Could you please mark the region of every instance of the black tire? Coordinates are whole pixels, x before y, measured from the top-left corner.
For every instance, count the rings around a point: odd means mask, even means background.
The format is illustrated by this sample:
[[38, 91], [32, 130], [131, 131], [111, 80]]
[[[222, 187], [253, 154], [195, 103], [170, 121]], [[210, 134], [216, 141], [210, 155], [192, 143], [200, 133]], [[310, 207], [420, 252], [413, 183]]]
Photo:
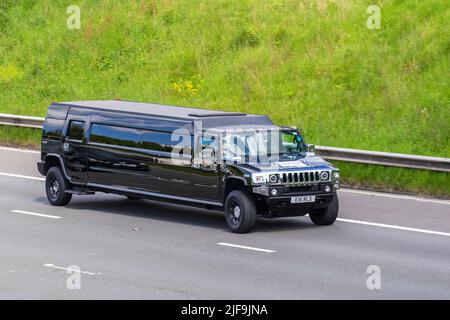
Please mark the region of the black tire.
[[327, 207], [322, 209], [318, 209], [314, 211], [309, 214], [310, 218], [314, 224], [319, 225], [329, 225], [333, 224], [336, 220], [338, 215], [339, 207], [338, 195], [334, 195], [332, 200], [328, 205]]
[[256, 222], [256, 212], [257, 214], [256, 206], [252, 198], [248, 194], [240, 190], [236, 190], [229, 193], [225, 203], [225, 219], [228, 226], [233, 233], [246, 233], [250, 232], [253, 228]]
[[46, 183], [45, 183], [47, 198], [51, 205], [56, 206], [65, 206], [70, 202], [72, 198], [72, 194], [64, 192], [69, 189], [69, 182], [65, 178], [62, 173], [60, 167], [51, 167], [47, 173], [46, 178]]

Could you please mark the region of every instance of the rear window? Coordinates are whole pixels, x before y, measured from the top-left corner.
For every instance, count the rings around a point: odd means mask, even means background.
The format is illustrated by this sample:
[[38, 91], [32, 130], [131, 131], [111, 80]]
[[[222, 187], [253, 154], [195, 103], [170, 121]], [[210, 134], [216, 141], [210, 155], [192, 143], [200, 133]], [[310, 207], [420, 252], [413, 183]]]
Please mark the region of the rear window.
[[90, 141], [96, 143], [100, 143], [119, 146], [131, 147], [135, 148], [139, 147], [140, 139], [141, 135], [141, 131], [137, 129], [115, 126], [99, 124], [93, 124], [91, 128]]
[[48, 139], [60, 139], [62, 135], [62, 131], [64, 126], [65, 120], [49, 118], [47, 118], [44, 123], [43, 128], [43, 138]]

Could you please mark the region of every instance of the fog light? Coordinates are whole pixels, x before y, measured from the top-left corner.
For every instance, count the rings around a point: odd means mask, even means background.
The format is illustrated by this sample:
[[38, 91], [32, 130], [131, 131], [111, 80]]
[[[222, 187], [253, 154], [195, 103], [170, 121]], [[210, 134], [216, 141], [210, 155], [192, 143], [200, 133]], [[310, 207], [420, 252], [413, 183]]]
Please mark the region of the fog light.
[[329, 193], [330, 191], [331, 193], [331, 187], [327, 185], [326, 187], [325, 185], [325, 192]]
[[272, 189], [271, 191], [271, 195], [274, 196], [276, 196], [278, 194], [278, 190], [276, 189]]

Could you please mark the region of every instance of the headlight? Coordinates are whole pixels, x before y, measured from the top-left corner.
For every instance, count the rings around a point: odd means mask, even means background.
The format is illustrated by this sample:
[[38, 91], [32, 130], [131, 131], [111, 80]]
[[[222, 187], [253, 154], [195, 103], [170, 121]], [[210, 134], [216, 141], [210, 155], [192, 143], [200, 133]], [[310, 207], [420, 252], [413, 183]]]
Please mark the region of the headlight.
[[329, 179], [329, 172], [325, 171], [324, 171], [320, 173], [320, 177], [322, 181], [328, 181]]
[[334, 179], [339, 179], [340, 177], [340, 172], [338, 171], [334, 171], [333, 174]]
[[278, 182], [278, 175], [274, 174], [271, 174], [269, 177], [269, 179], [270, 183], [274, 183]]
[[278, 194], [278, 190], [276, 189], [271, 189], [271, 192], [270, 192], [272, 196], [276, 196]]
[[264, 176], [262, 175], [255, 175], [257, 176], [253, 176], [253, 179], [254, 183], [258, 183], [259, 184], [264, 183]]

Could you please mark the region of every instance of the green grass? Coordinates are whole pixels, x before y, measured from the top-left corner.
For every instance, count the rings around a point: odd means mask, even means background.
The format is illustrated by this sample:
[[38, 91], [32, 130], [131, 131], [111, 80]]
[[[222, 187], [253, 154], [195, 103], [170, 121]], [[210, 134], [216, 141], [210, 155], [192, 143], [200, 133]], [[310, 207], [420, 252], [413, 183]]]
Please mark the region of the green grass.
[[[327, 1], [275, 0], [170, 0], [100, 1], [80, 0], [75, 3], [81, 7], [81, 30], [67, 30], [66, 25], [66, 8], [74, 2], [67, 0], [1, 0], [0, 5], [0, 112], [5, 113], [44, 116], [49, 102], [94, 99], [125, 99], [267, 114], [278, 124], [294, 125], [302, 129], [308, 142], [331, 146], [449, 157], [450, 153], [450, 83], [449, 79], [450, 35], [448, 26], [450, 7], [447, 0], [380, 0], [375, 2], [381, 7], [381, 30], [367, 30], [367, 7], [374, 1], [354, 0]], [[17, 140], [22, 135], [34, 139], [31, 135], [12, 131], [9, 137], [1, 130], [1, 139]], [[450, 185], [447, 175], [443, 175], [445, 184]]]
[[439, 196], [447, 198], [450, 196], [450, 189], [449, 185], [450, 179], [450, 174], [416, 169], [409, 169], [370, 165], [345, 163], [337, 160], [332, 162], [340, 168], [343, 184], [361, 188], [376, 189], [386, 191], [411, 193], [415, 194]]
[[40, 148], [41, 140], [41, 131], [39, 130], [27, 128], [21, 128], [4, 126], [0, 126], [0, 143], [1, 145], [25, 147], [35, 149]]

